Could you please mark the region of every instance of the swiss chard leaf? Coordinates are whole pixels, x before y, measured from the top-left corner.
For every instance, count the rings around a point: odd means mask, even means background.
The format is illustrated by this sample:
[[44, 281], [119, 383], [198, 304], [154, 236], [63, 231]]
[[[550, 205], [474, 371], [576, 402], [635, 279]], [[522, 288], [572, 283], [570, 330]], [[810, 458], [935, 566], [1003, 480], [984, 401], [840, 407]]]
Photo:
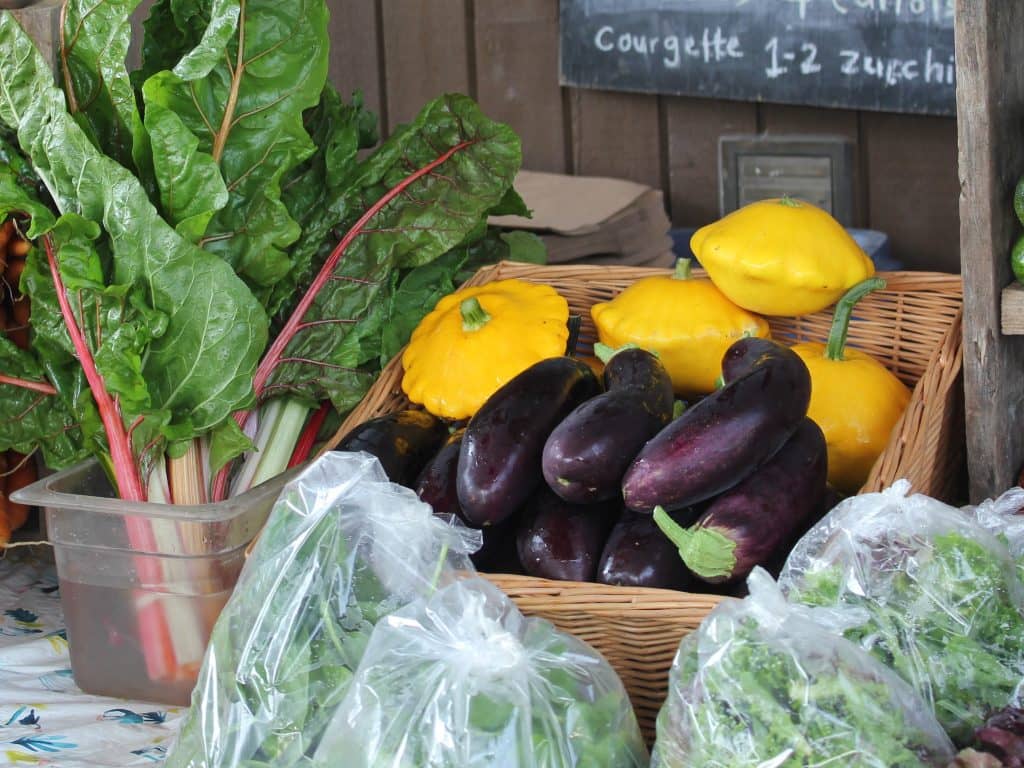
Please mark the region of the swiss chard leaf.
[[47, 65], [9, 13], [0, 16], [0, 121], [17, 130], [19, 139], [61, 211], [78, 213], [85, 218], [102, 223], [107, 235], [113, 262], [110, 281], [130, 301], [166, 318], [166, 331], [148, 345], [142, 368], [153, 410], [171, 413], [175, 424], [188, 426], [187, 432], [199, 435], [252, 401], [252, 375], [267, 338], [267, 317], [253, 295], [222, 260], [187, 243], [163, 220], [149, 202], [138, 180], [122, 167], [98, 152], [65, 109], [63, 95], [53, 84]]
[[267, 396], [286, 393], [316, 402], [328, 397], [340, 411], [352, 407], [365, 391], [374, 373], [359, 369], [367, 353], [348, 341], [351, 329], [373, 311], [393, 269], [427, 264], [461, 243], [479, 226], [480, 219], [504, 198], [522, 161], [519, 139], [508, 126], [488, 120], [470, 98], [459, 95], [446, 95], [429, 103], [412, 124], [402, 127], [358, 168], [347, 181], [348, 191], [331, 206], [334, 213], [347, 213], [350, 224], [361, 215], [369, 218], [350, 234], [346, 249], [335, 264], [328, 261], [322, 269], [323, 280], [314, 283], [313, 298], [294, 336], [289, 339], [263, 393]]
[[[195, 244], [202, 238], [213, 215], [227, 204], [228, 192], [218, 167], [211, 155], [198, 149], [199, 141], [184, 125], [178, 115], [153, 100], [148, 101], [144, 122], [151, 143], [154, 172], [159, 191], [160, 205], [165, 219], [184, 237]], [[147, 81], [143, 91], [149, 93], [158, 86], [160, 78], [168, 73], [163, 73]]]
[[[80, 429], [61, 397], [16, 386], [0, 383], [0, 451], [11, 449], [28, 454], [39, 448], [48, 467], [59, 468], [72, 464], [86, 457], [88, 453], [84, 447]], [[3, 375], [40, 383], [47, 383], [43, 366], [32, 353], [19, 349], [0, 333], [0, 371]]]
[[134, 93], [125, 64], [126, 57], [131, 37], [130, 17], [140, 0], [69, 0], [63, 5], [61, 67], [69, 110], [92, 141], [101, 151], [127, 168], [134, 168], [133, 149], [141, 128], [141, 121]]
[[316, 108], [307, 111], [304, 122], [318, 150], [285, 179], [282, 189], [282, 199], [292, 217], [302, 227], [302, 234], [290, 251], [293, 269], [274, 286], [267, 306], [272, 318], [283, 310], [287, 312], [295, 302], [301, 286], [307, 286], [314, 272], [323, 262], [337, 237], [332, 236], [332, 230], [341, 220], [331, 212], [331, 204], [345, 192], [345, 181], [355, 168], [359, 151], [374, 146], [378, 140], [375, 115], [364, 108], [361, 95], [355, 94], [350, 105], [346, 105], [328, 82]]
[[226, 46], [237, 30], [240, 6], [237, 0], [157, 0], [151, 7], [150, 14], [144, 25], [141, 67], [131, 75], [134, 84], [140, 89], [147, 79], [160, 71], [171, 70], [180, 78], [187, 81], [203, 78], [222, 59]]
[[[299, 237], [300, 229], [281, 200], [281, 178], [315, 152], [314, 146], [302, 122], [302, 111], [317, 105], [327, 77], [327, 10], [323, 0], [305, 0], [287, 4], [266, 0], [234, 0], [239, 14], [231, 36], [215, 57], [213, 44], [223, 38], [202, 38], [207, 50], [196, 57], [216, 65], [200, 79], [186, 79], [205, 68], [191, 65], [152, 76], [144, 86], [145, 110], [157, 105], [177, 114], [182, 127], [198, 139], [198, 150], [210, 155], [219, 168], [228, 192], [228, 202], [214, 214], [202, 245], [228, 262], [261, 296], [292, 269], [286, 249]], [[181, 26], [181, 12], [174, 19]]]

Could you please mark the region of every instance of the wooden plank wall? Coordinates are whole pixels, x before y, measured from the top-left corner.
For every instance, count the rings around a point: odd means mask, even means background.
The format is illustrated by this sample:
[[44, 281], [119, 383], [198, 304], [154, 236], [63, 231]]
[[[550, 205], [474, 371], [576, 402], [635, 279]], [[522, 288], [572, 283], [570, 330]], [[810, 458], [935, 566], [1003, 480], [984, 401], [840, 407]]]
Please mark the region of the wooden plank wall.
[[1024, 24], [1024, 4], [993, 0], [956, 0], [956, 54], [960, 67], [958, 94], [960, 165], [963, 180], [960, 205], [963, 224], [960, 237], [964, 261], [965, 316], [963, 328], [968, 465], [972, 502], [996, 495], [1016, 483], [1024, 457], [1024, 336], [1000, 335], [1000, 299], [1002, 290], [1012, 281], [1009, 253], [1021, 229], [1011, 203], [1015, 186], [1024, 172], [1024, 145], [1021, 141], [1021, 127], [1024, 122], [1024, 74], [1019, 65], [1024, 52], [1024, 39], [1005, 30], [1019, 30]]
[[697, 226], [718, 216], [718, 140], [728, 133], [837, 134], [854, 141], [855, 225], [885, 231], [891, 236], [895, 256], [912, 268], [959, 271], [959, 248], [956, 119], [643, 95], [561, 88], [558, 81], [558, 0], [328, 0], [333, 14], [332, 78], [343, 93], [359, 87], [381, 117], [385, 131], [414, 114], [425, 101], [444, 90], [458, 90], [476, 97], [490, 116], [509, 122], [524, 139], [524, 167], [539, 170], [623, 177], [662, 187], [675, 225]]

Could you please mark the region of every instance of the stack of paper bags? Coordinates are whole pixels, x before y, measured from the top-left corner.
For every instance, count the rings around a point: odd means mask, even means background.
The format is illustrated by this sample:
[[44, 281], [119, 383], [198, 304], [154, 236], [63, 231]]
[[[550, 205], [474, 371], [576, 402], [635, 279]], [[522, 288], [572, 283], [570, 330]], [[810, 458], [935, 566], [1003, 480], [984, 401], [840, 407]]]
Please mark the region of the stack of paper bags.
[[669, 230], [671, 225], [665, 210], [662, 192], [651, 187], [622, 179], [574, 176], [521, 170], [516, 179], [515, 187], [532, 213], [532, 218], [509, 216], [491, 217], [490, 224], [509, 229], [524, 229], [537, 232], [548, 249], [548, 262], [552, 264], [618, 264], [634, 266], [672, 267], [675, 259]]

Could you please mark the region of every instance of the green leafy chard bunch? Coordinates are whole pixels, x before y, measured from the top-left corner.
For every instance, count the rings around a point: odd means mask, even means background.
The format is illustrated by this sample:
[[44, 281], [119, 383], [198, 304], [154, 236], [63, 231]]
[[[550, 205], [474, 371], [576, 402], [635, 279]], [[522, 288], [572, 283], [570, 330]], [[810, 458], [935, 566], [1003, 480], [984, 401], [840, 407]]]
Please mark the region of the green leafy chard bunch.
[[13, 217], [34, 243], [20, 287], [32, 302], [31, 347], [20, 351], [0, 337], [0, 449], [40, 450], [53, 468], [97, 455], [122, 498], [184, 502], [224, 498], [272, 476], [307, 455], [328, 412], [343, 414], [352, 408], [433, 303], [476, 265], [503, 258], [544, 259], [536, 237], [502, 235], [486, 225], [489, 213], [528, 213], [511, 186], [521, 161], [520, 141], [508, 127], [488, 120], [468, 97], [442, 94], [377, 147], [376, 122], [357, 94], [347, 103], [328, 82], [328, 10], [324, 0], [281, 3], [264, 0], [157, 0], [145, 25], [141, 68], [129, 73], [125, 63], [137, 0], [67, 1], [62, 14], [57, 78], [10, 13], [0, 13], [0, 129], [9, 140], [0, 154], [0, 218]]

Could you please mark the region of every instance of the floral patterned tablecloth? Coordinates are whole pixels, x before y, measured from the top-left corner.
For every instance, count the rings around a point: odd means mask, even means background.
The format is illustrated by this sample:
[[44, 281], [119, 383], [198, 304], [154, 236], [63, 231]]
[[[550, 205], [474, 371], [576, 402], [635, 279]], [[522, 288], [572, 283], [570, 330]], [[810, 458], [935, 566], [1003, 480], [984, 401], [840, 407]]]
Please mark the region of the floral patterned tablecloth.
[[75, 685], [70, 666], [68, 648], [53, 559], [13, 549], [0, 562], [0, 765], [50, 765], [68, 768], [147, 766], [162, 762], [184, 710], [153, 704], [99, 697], [83, 693]]

